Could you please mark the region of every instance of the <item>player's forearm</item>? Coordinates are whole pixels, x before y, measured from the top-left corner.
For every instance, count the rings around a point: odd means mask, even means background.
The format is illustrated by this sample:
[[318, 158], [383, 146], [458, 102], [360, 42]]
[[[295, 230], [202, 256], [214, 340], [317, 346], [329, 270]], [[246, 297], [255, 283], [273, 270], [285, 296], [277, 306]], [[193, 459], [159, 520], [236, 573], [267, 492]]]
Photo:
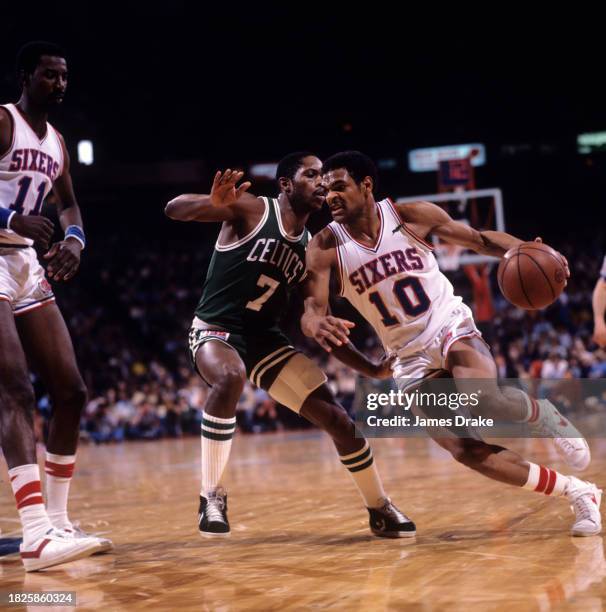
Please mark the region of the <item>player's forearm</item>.
[[599, 279], [594, 289], [592, 297], [592, 304], [595, 326], [600, 327], [605, 326], [604, 318], [606, 311], [606, 281], [603, 279]]
[[337, 359], [346, 365], [364, 376], [372, 378], [376, 377], [377, 365], [361, 352], [350, 342], [350, 343], [339, 346], [333, 346], [332, 353]]
[[80, 209], [78, 205], [74, 203], [71, 206], [62, 208], [59, 214], [59, 219], [61, 227], [65, 231], [69, 226], [74, 225], [78, 226], [83, 229], [83, 222]]
[[304, 311], [300, 323], [303, 334], [308, 337], [314, 337], [314, 331], [311, 326], [314, 318], [326, 316], [328, 309], [327, 304], [323, 304], [313, 297], [307, 297], [304, 301]]
[[481, 241], [478, 245], [473, 247], [473, 250], [480, 254], [497, 257], [502, 257], [511, 248], [524, 242], [524, 241], [504, 232], [496, 231], [482, 231], [480, 234]]
[[168, 203], [165, 208], [165, 214], [170, 218], [174, 220], [185, 221], [189, 221], [198, 220], [203, 213], [213, 208], [208, 194], [183, 194], [175, 198]]

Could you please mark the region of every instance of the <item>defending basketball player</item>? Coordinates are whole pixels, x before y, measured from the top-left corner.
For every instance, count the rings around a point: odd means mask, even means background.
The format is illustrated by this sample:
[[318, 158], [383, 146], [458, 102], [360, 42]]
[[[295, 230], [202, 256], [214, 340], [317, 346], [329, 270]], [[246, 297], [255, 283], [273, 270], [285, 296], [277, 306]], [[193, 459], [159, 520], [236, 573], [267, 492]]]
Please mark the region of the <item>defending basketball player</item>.
[[[202, 536], [229, 535], [230, 529], [227, 514], [227, 495], [221, 484], [236, 426], [235, 410], [247, 377], [257, 386], [266, 390], [271, 397], [325, 430], [332, 438], [342, 463], [349, 470], [369, 512], [370, 528], [375, 535], [389, 537], [413, 536], [415, 525], [398, 510], [384, 492], [369, 444], [363, 437], [356, 437], [354, 424], [343, 408], [336, 403], [326, 383], [326, 377], [311, 360], [295, 349], [279, 327], [279, 322], [287, 307], [289, 294], [305, 276], [305, 250], [310, 235], [304, 226], [310, 214], [322, 207], [325, 199], [320, 160], [310, 153], [293, 153], [281, 161], [276, 172], [281, 192], [278, 198], [256, 197], [246, 192], [251, 183], [237, 185], [244, 173], [230, 170], [216, 174], [210, 195], [182, 195], [168, 203], [165, 214], [175, 220], [222, 223], [189, 337], [190, 356], [195, 369], [211, 388], [205, 404], [202, 425], [202, 482], [200, 494], [199, 531]], [[364, 371], [376, 373], [380, 369], [355, 351], [351, 356]]]
[[[71, 339], [48, 282], [33, 247], [34, 243], [45, 250], [49, 277], [57, 282], [70, 280], [77, 272], [85, 239], [80, 211], [74, 194], [69, 169], [69, 159], [63, 138], [47, 121], [49, 111], [62, 102], [67, 84], [67, 67], [64, 52], [51, 43], [30, 43], [19, 52], [18, 65], [22, 93], [18, 103], [0, 106], [0, 371], [0, 438], [23, 529], [23, 542], [19, 548], [26, 571], [37, 570], [109, 549], [112, 542], [87, 535], [72, 524], [67, 513], [69, 487], [74, 468], [81, 412], [86, 401], [86, 389], [77, 367]], [[53, 408], [45, 463], [47, 506], [43, 501], [33, 428], [34, 392], [29, 378], [28, 361], [38, 373], [50, 395]], [[64, 239], [49, 247], [54, 228], [52, 222], [40, 215], [42, 203], [52, 190], [56, 200]]]
[[[371, 160], [359, 152], [344, 152], [325, 161], [323, 172], [328, 191], [327, 199], [334, 221], [313, 238], [307, 252], [308, 281], [302, 328], [305, 334], [316, 339], [326, 350], [346, 344], [353, 323], [327, 315], [331, 272], [339, 279], [341, 292], [374, 328], [383, 343], [386, 353], [394, 355], [393, 375], [400, 389], [409, 389], [433, 377], [452, 375], [460, 392], [468, 392], [469, 379], [485, 379], [482, 388], [485, 406], [496, 416], [528, 424], [533, 432], [551, 436], [563, 459], [578, 469], [586, 468], [590, 459], [588, 443], [548, 400], [537, 401], [518, 390], [501, 391], [496, 382], [496, 366], [489, 350], [476, 327], [470, 310], [454, 292], [452, 285], [440, 271], [427, 238], [433, 232], [442, 240], [485, 254], [499, 257], [521, 241], [503, 232], [479, 231], [453, 220], [439, 207], [426, 201], [398, 206], [387, 199], [376, 203], [373, 192], [376, 182], [376, 170]], [[550, 495], [568, 497], [577, 516], [571, 532], [575, 535], [594, 535], [601, 531], [600, 503], [601, 491], [594, 485], [527, 461], [512, 451], [472, 438], [442, 436], [429, 433], [460, 462], [490, 478]]]

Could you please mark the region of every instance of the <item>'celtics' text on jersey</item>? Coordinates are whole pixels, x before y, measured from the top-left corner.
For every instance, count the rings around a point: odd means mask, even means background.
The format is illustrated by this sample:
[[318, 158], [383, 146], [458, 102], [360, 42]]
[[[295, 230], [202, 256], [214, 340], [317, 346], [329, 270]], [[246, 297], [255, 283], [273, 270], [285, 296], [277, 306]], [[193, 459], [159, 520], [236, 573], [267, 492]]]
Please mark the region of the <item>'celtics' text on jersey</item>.
[[290, 291], [305, 277], [305, 251], [310, 235], [306, 229], [298, 236], [289, 236], [283, 226], [277, 199], [262, 198], [265, 205], [263, 217], [252, 232], [236, 242], [222, 246], [218, 240], [210, 263], [201, 299], [195, 313], [197, 317], [206, 323], [219, 326], [234, 333], [257, 333], [264, 330], [277, 330], [279, 320], [286, 310]]

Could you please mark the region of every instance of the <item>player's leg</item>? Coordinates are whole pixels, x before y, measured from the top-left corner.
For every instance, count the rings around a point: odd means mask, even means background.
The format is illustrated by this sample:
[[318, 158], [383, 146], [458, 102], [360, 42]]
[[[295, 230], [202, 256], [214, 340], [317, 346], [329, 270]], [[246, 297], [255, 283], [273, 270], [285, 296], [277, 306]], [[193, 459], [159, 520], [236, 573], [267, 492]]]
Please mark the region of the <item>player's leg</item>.
[[[89, 537], [70, 521], [68, 514], [69, 491], [75, 467], [81, 416], [86, 403], [87, 391], [79, 371], [70, 335], [60, 311], [55, 302], [50, 302], [41, 307], [27, 311], [15, 317], [17, 329], [28, 361], [39, 375], [50, 396], [52, 408], [45, 461], [47, 510], [53, 526], [73, 534], [77, 537]], [[105, 538], [99, 538], [99, 552], [112, 549], [112, 542]]]
[[23, 542], [20, 547], [21, 554], [26, 570], [30, 571], [87, 556], [96, 550], [96, 545], [92, 540], [78, 541], [68, 538], [60, 531], [54, 529], [47, 514], [42, 496], [40, 473], [36, 458], [36, 451], [33, 427], [33, 415], [35, 404], [33, 389], [29, 380], [26, 359], [17, 332], [11, 307], [7, 300], [0, 300], [0, 369], [2, 373], [0, 380], [0, 442], [9, 470], [9, 477], [23, 529]]
[[235, 349], [222, 341], [207, 339], [192, 350], [192, 355], [198, 372], [211, 388], [204, 403], [201, 437], [201, 479], [199, 525], [200, 534], [204, 536], [217, 536], [228, 535], [230, 531], [227, 515], [227, 496], [221, 484], [223, 474], [229, 458], [233, 437], [236, 427], [236, 407], [246, 380], [245, 365]]
[[311, 360], [301, 353], [295, 353], [289, 359], [278, 365], [259, 381], [272, 398], [299, 414], [329, 434], [334, 443], [341, 462], [351, 475], [358, 490], [369, 512], [371, 530], [377, 535], [387, 537], [411, 536], [415, 534], [415, 525], [396, 508], [384, 491], [369, 443], [356, 428], [354, 423], [342, 406], [338, 404], [325, 382], [327, 377]]
[[451, 372], [457, 384], [458, 391], [463, 393], [482, 391], [482, 400], [480, 406], [483, 416], [499, 418], [528, 423], [531, 432], [551, 437], [559, 453], [568, 464], [577, 469], [585, 469], [590, 461], [590, 452], [587, 442], [568, 420], [564, 418], [548, 400], [536, 400], [519, 389], [498, 386], [496, 365], [487, 345], [477, 335], [455, 341], [447, 350], [445, 361], [445, 368]]
[[[502, 447], [488, 444], [480, 440], [465, 438], [443, 438], [435, 437], [436, 441], [450, 452], [456, 460], [470, 468], [494, 480], [553, 496], [565, 496], [572, 503], [577, 519], [573, 527], [573, 535], [592, 535], [601, 531], [601, 519], [599, 511], [601, 492], [592, 484], [525, 460], [520, 455]], [[496, 384], [496, 371], [491, 371], [495, 363], [486, 359], [490, 354], [482, 341], [476, 338], [457, 341], [448, 354], [447, 366], [451, 372], [459, 392], [472, 392], [465, 382], [472, 380], [476, 393], [479, 379], [485, 379], [482, 388], [483, 396], [491, 395], [490, 402], [509, 401], [500, 399], [499, 390]]]

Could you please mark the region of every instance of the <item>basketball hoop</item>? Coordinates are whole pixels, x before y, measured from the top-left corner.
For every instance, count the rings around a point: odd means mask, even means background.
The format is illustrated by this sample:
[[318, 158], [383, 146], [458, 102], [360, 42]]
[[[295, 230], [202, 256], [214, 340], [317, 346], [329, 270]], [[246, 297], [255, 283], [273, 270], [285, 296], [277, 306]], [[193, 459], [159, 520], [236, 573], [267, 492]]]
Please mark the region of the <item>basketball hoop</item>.
[[458, 270], [460, 266], [461, 252], [465, 249], [459, 245], [444, 243], [440, 243], [435, 247], [435, 251], [439, 266], [442, 271], [453, 271]]

